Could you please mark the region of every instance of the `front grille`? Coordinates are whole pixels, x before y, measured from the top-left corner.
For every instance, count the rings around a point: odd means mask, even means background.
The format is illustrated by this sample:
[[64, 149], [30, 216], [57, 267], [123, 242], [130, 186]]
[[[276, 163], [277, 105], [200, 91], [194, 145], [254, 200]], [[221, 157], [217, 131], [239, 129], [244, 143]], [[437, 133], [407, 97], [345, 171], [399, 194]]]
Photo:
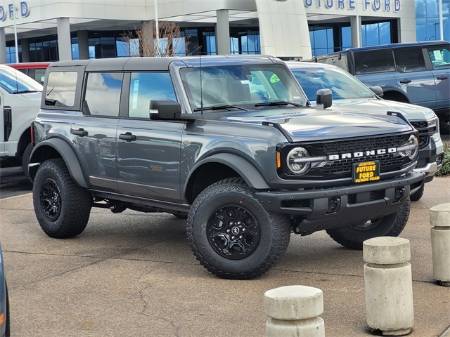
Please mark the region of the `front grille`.
[[[408, 158], [403, 157], [390, 153], [371, 156], [366, 156], [359, 158], [343, 159], [327, 162], [326, 166], [313, 168], [301, 179], [314, 179], [327, 180], [343, 178], [352, 178], [353, 164], [366, 161], [377, 160], [380, 162], [380, 173], [386, 173], [400, 170], [408, 166], [412, 161]], [[400, 135], [379, 137], [375, 137], [342, 141], [335, 141], [323, 143], [316, 143], [302, 144], [308, 151], [311, 156], [324, 156], [347, 153], [362, 152], [379, 149], [396, 148], [406, 143], [410, 135]]]
[[422, 149], [428, 146], [430, 141], [430, 135], [434, 133], [436, 130], [436, 126], [429, 127], [427, 121], [415, 121], [410, 123], [419, 131], [419, 149]]

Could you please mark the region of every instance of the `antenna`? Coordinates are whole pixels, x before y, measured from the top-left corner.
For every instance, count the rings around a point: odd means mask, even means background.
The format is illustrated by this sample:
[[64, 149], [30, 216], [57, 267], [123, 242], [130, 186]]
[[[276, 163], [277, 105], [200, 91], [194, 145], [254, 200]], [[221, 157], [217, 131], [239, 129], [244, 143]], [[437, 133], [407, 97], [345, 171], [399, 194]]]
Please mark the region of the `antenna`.
[[201, 113], [203, 116], [203, 110], [204, 106], [203, 101], [203, 92], [202, 75], [202, 54], [200, 51], [200, 56], [199, 63], [200, 67], [199, 71], [200, 83], [200, 103]]

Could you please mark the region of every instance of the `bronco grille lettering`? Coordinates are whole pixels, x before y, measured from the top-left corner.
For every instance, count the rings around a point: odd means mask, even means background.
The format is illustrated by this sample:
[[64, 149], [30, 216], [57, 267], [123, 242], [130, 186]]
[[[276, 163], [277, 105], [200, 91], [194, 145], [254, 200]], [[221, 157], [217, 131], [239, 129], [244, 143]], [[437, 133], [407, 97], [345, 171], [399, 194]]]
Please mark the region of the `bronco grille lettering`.
[[344, 159], [359, 158], [361, 158], [365, 156], [368, 157], [378, 155], [390, 154], [395, 153], [397, 152], [397, 148], [388, 148], [386, 149], [380, 149], [374, 150], [360, 151], [349, 153], [336, 154], [328, 155], [328, 160], [332, 161]]

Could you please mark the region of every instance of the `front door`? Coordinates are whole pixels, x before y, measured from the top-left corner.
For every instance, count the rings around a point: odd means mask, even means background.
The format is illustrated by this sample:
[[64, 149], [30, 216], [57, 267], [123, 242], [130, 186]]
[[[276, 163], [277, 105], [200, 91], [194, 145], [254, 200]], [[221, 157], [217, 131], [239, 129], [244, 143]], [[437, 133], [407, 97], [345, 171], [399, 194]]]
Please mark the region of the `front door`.
[[123, 73], [111, 72], [91, 72], [87, 74], [86, 88], [83, 100], [83, 114], [73, 118], [73, 122], [71, 128], [72, 137], [81, 162], [88, 174], [90, 183], [93, 187], [105, 191], [116, 191], [117, 167], [116, 169], [117, 139], [116, 135], [119, 116], [119, 111], [123, 78]]
[[165, 200], [179, 200], [181, 193], [179, 185], [182, 132], [186, 126], [183, 122], [150, 120], [150, 101], [155, 100], [177, 100], [169, 72], [133, 72], [126, 75], [129, 82], [128, 109], [128, 115], [120, 120], [118, 128], [118, 188], [120, 193], [152, 199]]
[[399, 48], [394, 51], [395, 59], [398, 72], [398, 81], [404, 92], [406, 92], [409, 99], [410, 103], [433, 108], [436, 100], [435, 81], [432, 71], [426, 67], [425, 60], [422, 48], [413, 47], [415, 48]]
[[450, 111], [450, 45], [443, 45], [436, 47], [428, 48], [428, 53], [433, 69], [433, 73], [435, 78], [436, 86], [436, 103], [435, 110], [443, 110]]

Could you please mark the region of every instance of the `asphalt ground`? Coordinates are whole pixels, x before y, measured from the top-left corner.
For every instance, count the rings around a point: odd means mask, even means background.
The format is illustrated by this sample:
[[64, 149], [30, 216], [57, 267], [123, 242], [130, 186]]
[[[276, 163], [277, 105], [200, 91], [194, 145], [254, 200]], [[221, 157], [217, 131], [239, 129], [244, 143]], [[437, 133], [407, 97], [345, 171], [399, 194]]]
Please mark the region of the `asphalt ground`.
[[[3, 248], [11, 300], [12, 336], [25, 337], [115, 336], [119, 337], [140, 336], [251, 337], [264, 335], [263, 292], [278, 286], [300, 284], [321, 288], [324, 292], [326, 335], [335, 337], [369, 336], [365, 323], [363, 270], [362, 253], [341, 248], [322, 231], [306, 237], [291, 235], [291, 243], [286, 255], [279, 264], [263, 277], [248, 281], [221, 280], [207, 273], [195, 260], [185, 239], [184, 222], [166, 214], [145, 214], [129, 211], [119, 214], [111, 214], [108, 210], [94, 209], [87, 229], [80, 237], [68, 240], [57, 240], [49, 238], [41, 231], [34, 215], [29, 185], [17, 174], [4, 177], [2, 172], [0, 210], [0, 238]], [[430, 232], [428, 210], [432, 205], [450, 201], [450, 178], [438, 178], [426, 186], [424, 199], [413, 204], [410, 220], [402, 236], [411, 240], [415, 318], [415, 330], [411, 336], [420, 337], [444, 336], [444, 332], [450, 327], [450, 289], [437, 286], [432, 279]]]

